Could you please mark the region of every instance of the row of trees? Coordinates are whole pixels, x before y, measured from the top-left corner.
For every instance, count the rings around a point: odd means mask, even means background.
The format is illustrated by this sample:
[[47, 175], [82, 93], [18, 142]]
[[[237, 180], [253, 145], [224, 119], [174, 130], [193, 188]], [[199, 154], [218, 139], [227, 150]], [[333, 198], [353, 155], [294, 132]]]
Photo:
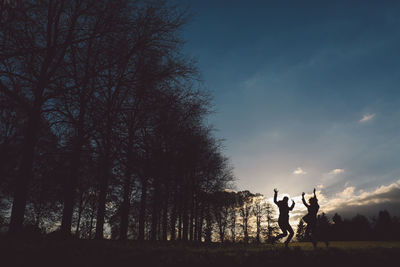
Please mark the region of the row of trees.
[[[343, 219], [339, 214], [335, 213], [331, 220], [323, 213], [318, 216], [317, 233], [316, 231], [317, 239], [324, 241], [360, 241], [369, 240], [400, 241], [400, 218], [390, 215], [388, 211], [384, 210], [370, 220], [365, 216], [358, 214], [350, 219]], [[296, 236], [297, 240], [302, 241], [308, 241], [305, 235], [305, 223], [300, 219], [298, 226]]]
[[54, 0], [28, 0], [24, 1], [1, 1], [0, 14], [0, 219], [9, 226], [10, 235], [22, 234], [25, 223], [52, 231], [59, 227], [64, 236], [73, 233], [81, 237], [100, 239], [118, 224], [118, 239], [126, 239], [130, 233], [138, 239], [163, 240], [169, 239], [200, 240], [208, 221], [209, 195], [228, 187], [233, 178], [228, 160], [221, 152], [221, 143], [213, 137], [211, 128], [205, 124], [205, 117], [210, 111], [210, 97], [201, 87], [195, 63], [182, 52], [183, 42], [179, 34], [187, 19], [187, 12], [164, 1], [100, 0], [78, 0], [74, 1]]
[[[211, 241], [224, 242], [259, 242], [271, 240], [277, 232], [277, 228], [275, 216], [275, 210], [271, 204], [267, 202], [261, 194], [253, 194], [248, 191], [242, 191], [236, 192], [227, 190], [208, 193], [204, 192], [196, 198], [195, 208], [193, 212], [189, 217], [189, 240], [211, 242]], [[116, 214], [111, 220], [111, 239], [118, 239], [120, 234], [118, 215]], [[139, 220], [132, 212], [130, 220], [132, 221], [130, 235], [130, 239], [138, 239], [135, 222]], [[178, 226], [176, 239], [182, 240], [181, 230]], [[174, 240], [174, 234], [169, 239]], [[176, 230], [171, 229], [171, 233]], [[151, 231], [147, 233], [151, 236]]]

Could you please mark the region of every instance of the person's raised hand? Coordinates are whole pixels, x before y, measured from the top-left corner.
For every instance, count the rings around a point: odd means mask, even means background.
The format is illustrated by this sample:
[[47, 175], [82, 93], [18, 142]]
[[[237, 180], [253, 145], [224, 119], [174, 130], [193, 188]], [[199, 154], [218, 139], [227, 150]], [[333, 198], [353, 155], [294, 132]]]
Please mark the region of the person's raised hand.
[[314, 187], [313, 193], [315, 194], [316, 193], [316, 189]]
[[275, 187], [274, 192], [277, 193], [278, 193], [278, 191]]
[[306, 192], [302, 192], [302, 197], [304, 197], [305, 193]]

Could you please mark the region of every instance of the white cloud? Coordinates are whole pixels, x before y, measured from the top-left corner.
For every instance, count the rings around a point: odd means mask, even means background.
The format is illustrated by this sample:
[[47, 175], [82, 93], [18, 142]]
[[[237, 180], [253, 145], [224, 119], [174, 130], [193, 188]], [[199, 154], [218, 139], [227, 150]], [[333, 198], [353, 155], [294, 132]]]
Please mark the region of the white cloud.
[[[342, 217], [350, 218], [354, 216], [358, 213], [368, 217], [375, 216], [380, 210], [387, 209], [392, 215], [399, 216], [400, 206], [400, 180], [388, 185], [383, 185], [373, 190], [368, 191], [358, 190], [353, 186], [345, 186], [342, 192], [337, 193], [331, 197], [326, 196], [323, 191], [317, 189], [316, 193], [320, 207], [319, 213], [325, 212], [331, 217], [335, 212], [339, 213]], [[294, 210], [290, 214], [290, 222], [292, 227], [296, 228], [300, 218], [304, 216], [307, 212], [306, 208], [303, 204], [300, 195], [290, 197], [296, 202]], [[314, 195], [311, 193], [306, 193], [305, 198], [308, 199]], [[268, 199], [272, 202], [272, 198]]]
[[343, 191], [336, 194], [336, 196], [342, 199], [347, 199], [347, 200], [353, 197], [354, 197], [355, 187], [353, 186], [350, 186], [346, 187]]
[[308, 172], [306, 172], [300, 167], [297, 168], [297, 169], [293, 171], [293, 174], [298, 175], [303, 175], [307, 173]]
[[330, 174], [334, 174], [334, 175], [343, 173], [344, 171], [344, 169], [336, 168], [338, 169], [333, 169], [333, 170], [328, 173]]
[[372, 120], [375, 116], [375, 114], [366, 114], [358, 121], [361, 123], [362, 123]]
[[378, 212], [377, 208], [381, 209], [388, 208], [395, 206], [398, 208], [400, 204], [400, 180], [388, 185], [383, 185], [371, 191], [358, 190], [353, 186], [345, 186], [344, 190], [331, 198], [327, 199], [320, 204], [324, 212], [331, 213], [336, 212], [352, 215], [354, 216], [357, 213], [370, 213], [374, 214]]

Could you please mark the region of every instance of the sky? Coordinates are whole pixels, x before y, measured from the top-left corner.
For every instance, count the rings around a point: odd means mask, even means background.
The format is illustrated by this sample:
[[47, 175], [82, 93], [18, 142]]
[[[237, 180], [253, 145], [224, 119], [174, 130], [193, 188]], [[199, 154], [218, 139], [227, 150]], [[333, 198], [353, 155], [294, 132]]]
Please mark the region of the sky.
[[312, 193], [313, 187], [317, 188], [322, 211], [331, 212], [336, 211], [344, 215], [364, 214], [370, 217], [384, 207], [394, 214], [400, 215], [400, 18], [400, 1], [294, 1], [176, 0], [184, 7], [189, 7], [193, 15], [181, 34], [186, 41], [184, 52], [197, 59], [204, 87], [212, 93], [215, 112], [208, 119], [216, 130], [215, 135], [224, 140], [224, 152], [231, 160], [236, 178], [236, 190], [246, 190], [272, 197], [274, 188], [278, 188], [281, 197], [285, 194], [295, 199], [297, 207], [302, 206], [300, 199], [301, 192]]

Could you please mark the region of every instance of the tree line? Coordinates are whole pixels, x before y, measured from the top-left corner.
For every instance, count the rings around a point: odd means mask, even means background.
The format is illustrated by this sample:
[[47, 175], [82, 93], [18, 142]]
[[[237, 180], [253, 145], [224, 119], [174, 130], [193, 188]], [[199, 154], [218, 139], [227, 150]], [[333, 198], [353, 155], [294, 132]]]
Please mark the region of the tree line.
[[133, 233], [137, 239], [161, 240], [172, 239], [191, 240], [200, 239], [207, 226], [208, 195], [228, 187], [233, 179], [232, 169], [227, 158], [221, 152], [221, 141], [214, 138], [212, 127], [206, 124], [206, 117], [212, 110], [209, 93], [202, 87], [195, 61], [183, 53], [183, 41], [180, 34], [189, 16], [188, 12], [166, 1], [92, 0], [65, 1], [61, 0], [27, 0], [23, 1], [1, 1], [0, 10], [0, 197], [0, 217], [3, 224], [7, 224], [9, 235], [21, 235], [28, 224], [51, 231], [59, 228], [64, 237], [73, 234], [80, 237], [102, 239], [112, 221], [112, 232], [118, 224], [118, 238], [123, 240]]
[[[363, 215], [358, 214], [349, 219], [344, 219], [337, 213], [334, 214], [331, 220], [324, 212], [317, 216], [318, 221], [317, 226], [317, 238], [321, 241], [373, 241], [371, 240], [380, 241], [400, 241], [400, 219], [396, 216], [391, 216], [387, 210], [382, 210], [375, 216], [370, 219]], [[305, 235], [305, 225], [302, 219], [300, 220], [297, 228], [296, 239], [301, 242], [308, 241]]]

